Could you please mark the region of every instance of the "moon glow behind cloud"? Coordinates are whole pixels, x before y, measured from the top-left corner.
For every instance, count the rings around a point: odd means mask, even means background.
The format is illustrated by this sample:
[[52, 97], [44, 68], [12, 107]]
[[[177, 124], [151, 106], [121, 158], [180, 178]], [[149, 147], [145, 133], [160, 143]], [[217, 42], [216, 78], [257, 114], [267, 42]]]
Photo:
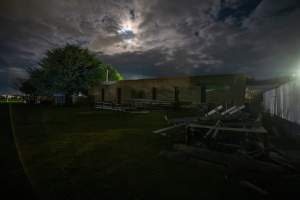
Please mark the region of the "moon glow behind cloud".
[[300, 14], [300, 2], [296, 0], [196, 0], [116, 0], [112, 1], [104, 0], [51, 0], [29, 0], [25, 1], [15, 0], [2, 0], [0, 10], [0, 23], [4, 29], [0, 32], [0, 91], [4, 91], [13, 85], [14, 80], [18, 77], [26, 77], [25, 68], [29, 66], [36, 66], [40, 59], [49, 48], [59, 47], [69, 43], [76, 44], [88, 48], [95, 53], [101, 60], [114, 66], [128, 79], [142, 77], [150, 77], [231, 73], [244, 73], [259, 78], [266, 78], [288, 74], [296, 70], [300, 55], [300, 28], [299, 24]]

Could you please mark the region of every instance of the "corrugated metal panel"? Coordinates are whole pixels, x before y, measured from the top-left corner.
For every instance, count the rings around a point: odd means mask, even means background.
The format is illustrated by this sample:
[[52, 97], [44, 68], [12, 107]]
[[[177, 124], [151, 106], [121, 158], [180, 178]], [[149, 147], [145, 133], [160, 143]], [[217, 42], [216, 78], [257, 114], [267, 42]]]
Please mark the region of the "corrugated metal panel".
[[275, 115], [288, 120], [296, 123], [300, 125], [300, 80], [295, 80], [290, 82], [289, 82], [280, 86], [277, 88], [267, 91], [263, 94], [263, 102], [265, 111], [271, 113], [269, 114]]

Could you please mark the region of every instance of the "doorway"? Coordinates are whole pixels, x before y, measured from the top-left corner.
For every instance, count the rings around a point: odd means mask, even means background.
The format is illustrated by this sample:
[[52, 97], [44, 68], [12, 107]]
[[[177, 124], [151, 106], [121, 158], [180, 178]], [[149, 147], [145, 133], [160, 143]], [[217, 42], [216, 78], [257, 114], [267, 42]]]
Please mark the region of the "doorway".
[[121, 88], [117, 88], [117, 104], [121, 104], [122, 100], [122, 92]]
[[158, 88], [154, 87], [152, 89], [152, 100], [156, 100], [157, 98], [157, 89]]
[[103, 87], [101, 90], [101, 101], [104, 102], [105, 100], [105, 89]]

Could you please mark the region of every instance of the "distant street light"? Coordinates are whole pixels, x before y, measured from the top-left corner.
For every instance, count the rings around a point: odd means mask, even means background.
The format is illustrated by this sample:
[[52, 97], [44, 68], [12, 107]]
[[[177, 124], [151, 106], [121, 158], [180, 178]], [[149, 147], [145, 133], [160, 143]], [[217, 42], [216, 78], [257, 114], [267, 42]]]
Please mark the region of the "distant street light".
[[292, 75], [292, 77], [296, 78], [300, 78], [300, 66]]

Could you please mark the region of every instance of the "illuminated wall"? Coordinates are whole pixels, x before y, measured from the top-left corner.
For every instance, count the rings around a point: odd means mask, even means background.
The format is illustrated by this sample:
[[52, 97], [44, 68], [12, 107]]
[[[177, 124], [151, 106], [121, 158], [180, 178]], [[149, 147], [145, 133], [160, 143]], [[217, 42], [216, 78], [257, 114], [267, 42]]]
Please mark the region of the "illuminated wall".
[[282, 118], [292, 122], [294, 122], [300, 125], [300, 80], [298, 79], [299, 80], [294, 80], [280, 86], [271, 90], [267, 91], [263, 94], [263, 102], [265, 111], [271, 114], [271, 115], [275, 115]]

